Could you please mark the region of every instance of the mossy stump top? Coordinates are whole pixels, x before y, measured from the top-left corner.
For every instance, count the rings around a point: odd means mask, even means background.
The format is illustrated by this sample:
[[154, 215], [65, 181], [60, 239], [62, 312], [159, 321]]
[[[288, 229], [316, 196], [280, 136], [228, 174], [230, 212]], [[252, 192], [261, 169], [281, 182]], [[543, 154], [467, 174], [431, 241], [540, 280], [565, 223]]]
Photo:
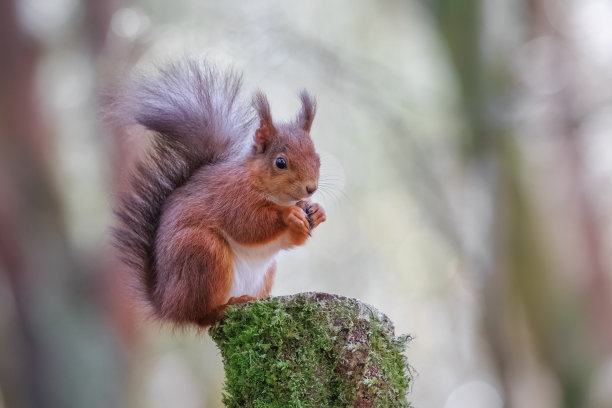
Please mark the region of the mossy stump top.
[[226, 316], [209, 331], [221, 351], [225, 367], [226, 379], [223, 401], [227, 408], [343, 407], [409, 407], [406, 397], [411, 379], [410, 370], [403, 353], [410, 338], [406, 336], [396, 337], [391, 321], [377, 310], [357, 300], [323, 293], [305, 293], [289, 296], [277, 297], [229, 307]]

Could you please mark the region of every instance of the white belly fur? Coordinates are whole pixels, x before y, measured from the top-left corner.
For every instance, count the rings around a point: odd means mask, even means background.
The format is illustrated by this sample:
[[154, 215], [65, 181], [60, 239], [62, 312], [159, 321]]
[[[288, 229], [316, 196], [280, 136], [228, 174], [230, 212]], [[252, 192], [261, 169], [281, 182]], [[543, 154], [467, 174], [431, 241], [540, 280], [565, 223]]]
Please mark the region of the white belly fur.
[[271, 265], [274, 261], [277, 253], [282, 249], [287, 248], [288, 238], [285, 233], [275, 240], [263, 245], [246, 245], [240, 244], [228, 237], [226, 238], [233, 252], [234, 268], [234, 279], [231, 291], [229, 297], [239, 297], [243, 295], [255, 296], [260, 292], [263, 287], [265, 275]]

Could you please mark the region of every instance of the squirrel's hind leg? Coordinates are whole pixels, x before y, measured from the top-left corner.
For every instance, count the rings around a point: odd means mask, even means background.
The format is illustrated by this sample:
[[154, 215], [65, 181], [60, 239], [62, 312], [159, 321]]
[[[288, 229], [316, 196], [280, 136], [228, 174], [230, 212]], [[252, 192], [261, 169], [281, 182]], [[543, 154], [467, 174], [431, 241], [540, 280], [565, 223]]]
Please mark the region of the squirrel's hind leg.
[[257, 300], [258, 299], [249, 295], [243, 295], [239, 297], [233, 297], [229, 299], [226, 303], [216, 308], [210, 312], [205, 315], [196, 322], [199, 326], [206, 327], [211, 325], [223, 317], [228, 306], [238, 304], [244, 303]]
[[226, 304], [226, 306], [244, 303], [257, 300], [258, 299], [254, 297], [249, 295], [242, 295], [242, 296], [230, 298]]
[[174, 246], [176, 239], [166, 239], [171, 244], [161, 250], [168, 256], [161, 257], [165, 262], [158, 262], [158, 273], [157, 297], [161, 300], [159, 310], [162, 318], [181, 324], [195, 323], [200, 326], [209, 326], [223, 314], [221, 307], [225, 305], [231, 288], [233, 276], [232, 271], [232, 263], [230, 250], [226, 243], [213, 233], [205, 229], [199, 228], [188, 228], [180, 231], [182, 246], [178, 247]]

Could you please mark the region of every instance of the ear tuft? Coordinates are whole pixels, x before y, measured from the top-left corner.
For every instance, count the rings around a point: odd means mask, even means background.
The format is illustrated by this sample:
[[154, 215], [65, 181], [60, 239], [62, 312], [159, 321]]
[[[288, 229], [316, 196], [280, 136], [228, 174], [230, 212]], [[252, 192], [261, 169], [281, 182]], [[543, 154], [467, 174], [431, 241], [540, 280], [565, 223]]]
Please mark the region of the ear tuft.
[[257, 91], [253, 97], [253, 105], [257, 113], [260, 120], [260, 127], [256, 130], [254, 139], [255, 143], [255, 149], [256, 153], [263, 153], [272, 141], [276, 131], [271, 116], [269, 103], [266, 96], [261, 91]]
[[300, 94], [300, 98], [302, 103], [302, 107], [299, 113], [297, 118], [297, 122], [300, 127], [307, 132], [310, 132], [311, 127], [315, 116], [316, 110], [316, 101], [306, 90], [302, 90]]

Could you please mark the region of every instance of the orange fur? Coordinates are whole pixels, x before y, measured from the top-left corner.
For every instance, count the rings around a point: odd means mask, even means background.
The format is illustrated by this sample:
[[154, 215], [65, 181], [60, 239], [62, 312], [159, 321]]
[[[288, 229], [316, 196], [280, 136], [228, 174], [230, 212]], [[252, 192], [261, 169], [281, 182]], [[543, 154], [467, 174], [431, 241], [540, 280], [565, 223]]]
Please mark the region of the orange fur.
[[[244, 162], [232, 161], [204, 167], [193, 175], [190, 183], [176, 190], [169, 198], [161, 218], [156, 249], [158, 277], [162, 317], [181, 323], [194, 322], [201, 326], [207, 326], [222, 315], [226, 305], [268, 296], [271, 289], [275, 272], [275, 265], [270, 266], [257, 293], [230, 298], [233, 280], [232, 249], [228, 239], [249, 247], [257, 247], [280, 239], [285, 233], [288, 238], [279, 249], [286, 249], [304, 244], [310, 235], [311, 229], [306, 212], [302, 207], [306, 201], [301, 201], [288, 205], [279, 205], [270, 199], [270, 195], [282, 195], [279, 191], [291, 191], [295, 186], [295, 179], [303, 177], [310, 183], [318, 178], [318, 159], [307, 134], [302, 135], [310, 142], [303, 145], [294, 143], [289, 147], [301, 149], [290, 154], [293, 173], [274, 178], [268, 162], [272, 160], [263, 153], [248, 157]], [[312, 204], [316, 210], [311, 217], [315, 227], [325, 220], [324, 210], [318, 204]], [[296, 198], [305, 199], [305, 193], [290, 193], [300, 195]], [[272, 144], [279, 141], [272, 139]]]
[[205, 327], [221, 317], [228, 305], [269, 296], [276, 269], [275, 256], [278, 251], [304, 244], [315, 227], [326, 219], [323, 207], [308, 201], [318, 186], [320, 161], [309, 134], [316, 110], [316, 103], [305, 90], [300, 96], [302, 105], [295, 121], [287, 123], [274, 123], [266, 96], [259, 92], [255, 94], [250, 108], [240, 97], [240, 75], [232, 70], [222, 72], [204, 61], [188, 59], [160, 70], [156, 76], [137, 77], [134, 83], [126, 85], [111, 109], [119, 124], [137, 123], [152, 131], [153, 142], [151, 156], [137, 166], [131, 190], [123, 199], [116, 212], [121, 223], [115, 231], [116, 244], [124, 260], [134, 269], [141, 293], [158, 317], [179, 324], [194, 324]]

